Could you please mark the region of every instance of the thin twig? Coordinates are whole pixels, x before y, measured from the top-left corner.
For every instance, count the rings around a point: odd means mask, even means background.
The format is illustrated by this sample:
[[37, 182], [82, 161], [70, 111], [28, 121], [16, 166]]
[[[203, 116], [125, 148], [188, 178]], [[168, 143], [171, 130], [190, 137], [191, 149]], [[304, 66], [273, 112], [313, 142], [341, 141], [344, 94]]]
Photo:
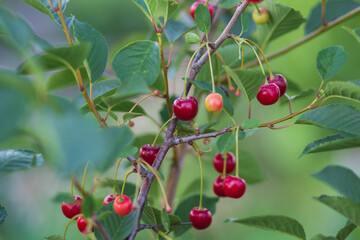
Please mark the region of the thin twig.
[[232, 132], [232, 127], [227, 127], [219, 131], [204, 134], [194, 135], [193, 135], [181, 138], [177, 137], [173, 138], [171, 142], [172, 145], [176, 145], [186, 143], [197, 140], [207, 138], [214, 138], [220, 135], [230, 132]]
[[[158, 229], [164, 226], [161, 224], [153, 225], [155, 224], [140, 224], [139, 229], [139, 231], [146, 229]], [[190, 225], [193, 223], [189, 222], [179, 222], [181, 223], [177, 223], [169, 224], [172, 226]]]

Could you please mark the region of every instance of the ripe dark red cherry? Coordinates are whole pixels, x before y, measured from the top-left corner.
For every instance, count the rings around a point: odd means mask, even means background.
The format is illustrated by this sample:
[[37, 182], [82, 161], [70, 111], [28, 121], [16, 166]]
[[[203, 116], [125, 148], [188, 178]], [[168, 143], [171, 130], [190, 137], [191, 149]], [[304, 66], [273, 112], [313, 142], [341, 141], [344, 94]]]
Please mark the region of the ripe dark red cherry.
[[223, 185], [224, 179], [223, 180], [222, 176], [217, 176], [219, 177], [215, 178], [213, 185], [213, 190], [216, 195], [220, 197], [224, 197], [226, 196], [223, 189]]
[[280, 97], [280, 92], [279, 88], [276, 84], [272, 83], [268, 85], [263, 85], [261, 86], [257, 95], [257, 98], [259, 102], [263, 105], [271, 105], [277, 102]]
[[82, 198], [78, 196], [73, 195], [75, 201], [70, 203], [65, 203], [64, 201], [61, 205], [61, 208], [64, 215], [65, 216], [70, 219], [77, 215], [81, 213], [81, 210]]
[[[232, 152], [227, 152], [226, 155], [226, 173], [230, 173], [235, 169], [236, 161], [234, 154], [230, 153]], [[213, 165], [216, 170], [220, 173], [224, 172], [223, 171], [224, 165], [224, 158], [222, 154], [220, 153], [218, 153], [214, 156], [213, 161]]]
[[267, 80], [269, 84], [272, 83], [276, 84], [278, 87], [280, 91], [280, 96], [283, 96], [285, 93], [287, 89], [287, 82], [285, 78], [285, 77], [280, 74], [273, 74], [274, 78], [272, 79], [270, 79], [270, 76], [267, 76]]
[[117, 196], [114, 201], [113, 206], [115, 213], [116, 213], [121, 216], [123, 216], [127, 215], [131, 212], [132, 208], [132, 203], [131, 199], [127, 196], [125, 195], [121, 195], [123, 196]]
[[[84, 217], [79, 217], [77, 220], [77, 224], [79, 231], [85, 235], [89, 234], [90, 233], [88, 229], [88, 223]], [[94, 232], [94, 227], [92, 227], [91, 232]]]
[[115, 199], [118, 195], [117, 193], [115, 197], [113, 194], [110, 194], [106, 196], [103, 201], [103, 206], [105, 206], [106, 205], [114, 200], [115, 200]]
[[[202, 3], [205, 7], [206, 1], [204, 0], [199, 0], [201, 1], [197, 1], [193, 3], [190, 9], [190, 13], [193, 19], [195, 20], [195, 12], [199, 4]], [[214, 10], [214, 9], [213, 5], [209, 2], [207, 7], [208, 7], [209, 12], [210, 14], [210, 18], [212, 18]]]
[[196, 117], [198, 110], [198, 103], [196, 99], [192, 97], [188, 97], [185, 99], [184, 100], [181, 96], [180, 98], [176, 99], [173, 104], [173, 109], [175, 116], [179, 119], [183, 121], [189, 121]]
[[144, 160], [151, 165], [152, 165], [155, 160], [158, 153], [160, 149], [161, 148], [157, 145], [156, 144], [153, 148], [152, 144], [146, 144], [141, 147], [139, 153], [139, 157], [140, 157]]
[[212, 216], [211, 212], [207, 209], [205, 208], [201, 208], [203, 209], [199, 210], [199, 207], [194, 207], [190, 212], [189, 216], [190, 220], [192, 223], [193, 227], [200, 230], [209, 227], [212, 221]]
[[240, 198], [245, 193], [246, 189], [246, 183], [244, 179], [232, 176], [227, 176], [224, 181], [223, 185], [223, 189], [225, 194], [227, 197], [236, 198]]

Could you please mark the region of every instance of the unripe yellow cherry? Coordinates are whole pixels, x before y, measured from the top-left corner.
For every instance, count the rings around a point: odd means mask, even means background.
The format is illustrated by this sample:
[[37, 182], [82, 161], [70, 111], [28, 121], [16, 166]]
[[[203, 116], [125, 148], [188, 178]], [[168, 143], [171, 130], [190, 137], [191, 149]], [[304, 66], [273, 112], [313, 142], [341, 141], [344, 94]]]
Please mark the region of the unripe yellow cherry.
[[267, 23], [269, 19], [269, 14], [267, 10], [263, 8], [259, 8], [259, 9], [261, 13], [260, 14], [256, 8], [252, 14], [252, 17], [255, 23], [260, 25], [263, 24]]

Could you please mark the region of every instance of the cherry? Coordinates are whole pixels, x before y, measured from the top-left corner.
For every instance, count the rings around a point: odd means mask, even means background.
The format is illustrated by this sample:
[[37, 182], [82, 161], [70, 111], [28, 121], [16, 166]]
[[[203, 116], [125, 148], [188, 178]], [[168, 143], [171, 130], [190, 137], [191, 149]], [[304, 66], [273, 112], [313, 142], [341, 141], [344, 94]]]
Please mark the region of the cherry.
[[252, 14], [252, 17], [255, 23], [260, 25], [262, 24], [266, 24], [264, 23], [268, 22], [269, 18], [270, 18], [269, 14], [267, 10], [263, 8], [259, 8], [260, 12], [260, 13], [256, 8]]
[[173, 104], [173, 109], [175, 116], [179, 119], [183, 121], [187, 121], [191, 120], [196, 117], [198, 110], [198, 104], [196, 99], [192, 97], [188, 97], [185, 99], [181, 98], [176, 99]]
[[285, 93], [287, 89], [287, 82], [285, 78], [285, 77], [280, 74], [273, 74], [274, 78], [272, 79], [271, 80], [270, 76], [266, 76], [268, 77], [266, 78], [269, 84], [272, 83], [273, 83], [278, 86], [278, 87], [280, 91], [280, 96], [283, 96]]
[[203, 207], [200, 211], [199, 207], [194, 207], [190, 212], [189, 216], [190, 220], [192, 223], [193, 227], [200, 230], [209, 227], [212, 221], [212, 215], [210, 211], [208, 209], [204, 208]]
[[113, 201], [118, 195], [117, 193], [115, 197], [113, 194], [110, 194], [106, 196], [103, 201], [103, 206], [104, 206]]
[[280, 97], [280, 92], [279, 88], [276, 84], [272, 83], [268, 85], [263, 85], [261, 86], [257, 95], [257, 98], [259, 102], [263, 105], [271, 105], [277, 102]]
[[244, 179], [232, 176], [227, 176], [224, 181], [223, 184], [223, 188], [224, 192], [227, 197], [236, 198], [240, 198], [245, 193], [246, 189], [246, 183]]
[[[77, 220], [77, 224], [79, 231], [85, 235], [89, 234], [90, 233], [88, 229], [88, 223], [84, 217], [79, 217]], [[92, 227], [91, 232], [94, 232], [94, 227]]]
[[219, 177], [215, 178], [213, 185], [213, 190], [216, 195], [220, 197], [224, 197], [226, 196], [223, 189], [224, 178], [223, 180], [222, 176], [217, 176]]
[[[194, 2], [192, 5], [190, 9], [190, 13], [193, 19], [195, 20], [195, 12], [197, 8], [200, 3], [204, 5], [205, 7], [206, 1], [204, 0], [201, 0]], [[214, 10], [214, 9], [213, 5], [209, 2], [207, 8], [208, 6], [208, 9], [210, 14], [210, 18], [212, 18]]]
[[247, 0], [248, 2], [253, 3], [259, 3], [263, 1], [264, 0]]
[[114, 201], [113, 206], [114, 210], [118, 215], [123, 216], [127, 215], [131, 212], [132, 208], [132, 203], [131, 199], [127, 196], [125, 195], [121, 195], [123, 196], [117, 196]]
[[205, 102], [205, 107], [208, 112], [216, 113], [220, 113], [223, 107], [223, 97], [218, 93], [211, 93], [206, 97]]
[[61, 204], [61, 208], [64, 215], [65, 216], [70, 219], [77, 215], [81, 213], [81, 208], [82, 198], [74, 195], [73, 197], [75, 201], [76, 202], [66, 203], [64, 202]]
[[[235, 169], [236, 161], [234, 154], [230, 152], [227, 152], [226, 155], [226, 173], [230, 173]], [[224, 159], [222, 154], [220, 153], [218, 153], [214, 156], [213, 161], [213, 165], [216, 170], [220, 173], [224, 172], [223, 171], [224, 165]]]
[[157, 145], [156, 144], [153, 148], [152, 144], [146, 144], [141, 147], [139, 153], [139, 157], [140, 157], [144, 160], [151, 165], [152, 165], [155, 160], [158, 153], [160, 149], [161, 148]]

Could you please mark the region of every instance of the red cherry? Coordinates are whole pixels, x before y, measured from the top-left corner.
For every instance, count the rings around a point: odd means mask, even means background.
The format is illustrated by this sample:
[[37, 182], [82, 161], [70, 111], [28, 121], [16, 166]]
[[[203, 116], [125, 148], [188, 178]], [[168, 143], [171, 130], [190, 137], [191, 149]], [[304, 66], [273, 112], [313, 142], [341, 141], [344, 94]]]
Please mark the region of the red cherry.
[[113, 194], [110, 194], [106, 196], [103, 201], [103, 206], [104, 206], [113, 201], [118, 195], [117, 193], [115, 197]]
[[175, 116], [179, 119], [183, 121], [187, 121], [191, 120], [196, 117], [198, 110], [198, 104], [196, 99], [192, 97], [188, 97], [185, 99], [184, 100], [181, 96], [180, 98], [176, 99], [173, 104], [173, 109]]
[[261, 86], [257, 95], [257, 98], [259, 102], [263, 105], [271, 105], [277, 102], [280, 97], [280, 92], [279, 88], [276, 84], [272, 83], [268, 85], [263, 85]]
[[127, 196], [125, 195], [121, 195], [123, 196], [117, 196], [114, 201], [113, 206], [114, 210], [118, 215], [123, 216], [127, 215], [131, 212], [132, 208], [132, 203], [131, 199]]
[[220, 113], [223, 107], [223, 97], [218, 93], [211, 93], [206, 97], [205, 102], [205, 107], [208, 112], [216, 113]]
[[[205, 6], [206, 2], [205, 0], [204, 0], [201, 0], [194, 2], [191, 7], [190, 9], [190, 13], [193, 19], [195, 20], [195, 12], [200, 2], [201, 3]], [[209, 1], [208, 5], [208, 9], [210, 14], [210, 18], [212, 18], [214, 10], [214, 7], [213, 6]]]
[[220, 197], [224, 197], [226, 196], [223, 189], [224, 178], [223, 180], [222, 176], [217, 176], [219, 177], [215, 178], [213, 185], [213, 190], [216, 195]]
[[190, 220], [192, 223], [193, 227], [200, 230], [209, 227], [212, 221], [212, 216], [211, 212], [207, 209], [205, 208], [201, 208], [203, 209], [199, 210], [199, 207], [194, 207], [190, 212], [189, 216]]
[[61, 208], [64, 215], [65, 216], [70, 219], [77, 215], [81, 213], [81, 208], [82, 198], [74, 195], [73, 197], [74, 197], [75, 202], [69, 203], [65, 203], [64, 201], [61, 205]]
[[240, 198], [245, 193], [246, 189], [246, 183], [244, 179], [236, 177], [231, 176], [227, 176], [224, 181], [223, 184], [223, 188], [224, 192], [227, 197], [236, 198]]
[[156, 144], [153, 148], [152, 144], [146, 144], [141, 147], [139, 153], [139, 157], [140, 157], [144, 160], [151, 165], [152, 165], [155, 160], [158, 153], [160, 149], [161, 148], [157, 145]]
[[263, 1], [264, 0], [247, 0], [248, 2], [253, 3], [259, 3]]
[[273, 74], [274, 78], [272, 79], [271, 80], [270, 76], [266, 76], [268, 77], [266, 78], [269, 84], [272, 83], [276, 84], [278, 87], [280, 91], [280, 96], [283, 96], [285, 93], [287, 89], [287, 82], [285, 78], [285, 77], [280, 74]]
[[[77, 220], [77, 224], [79, 231], [85, 235], [86, 235], [90, 233], [88, 229], [88, 223], [84, 217], [79, 217]], [[94, 227], [92, 227], [91, 230], [91, 232], [94, 232]]]
[[[236, 161], [234, 154], [230, 152], [227, 152], [226, 155], [226, 173], [230, 173], [235, 169]], [[220, 153], [218, 153], [214, 156], [213, 161], [213, 165], [216, 170], [220, 173], [224, 172], [223, 171], [224, 165], [224, 159], [222, 154]]]

